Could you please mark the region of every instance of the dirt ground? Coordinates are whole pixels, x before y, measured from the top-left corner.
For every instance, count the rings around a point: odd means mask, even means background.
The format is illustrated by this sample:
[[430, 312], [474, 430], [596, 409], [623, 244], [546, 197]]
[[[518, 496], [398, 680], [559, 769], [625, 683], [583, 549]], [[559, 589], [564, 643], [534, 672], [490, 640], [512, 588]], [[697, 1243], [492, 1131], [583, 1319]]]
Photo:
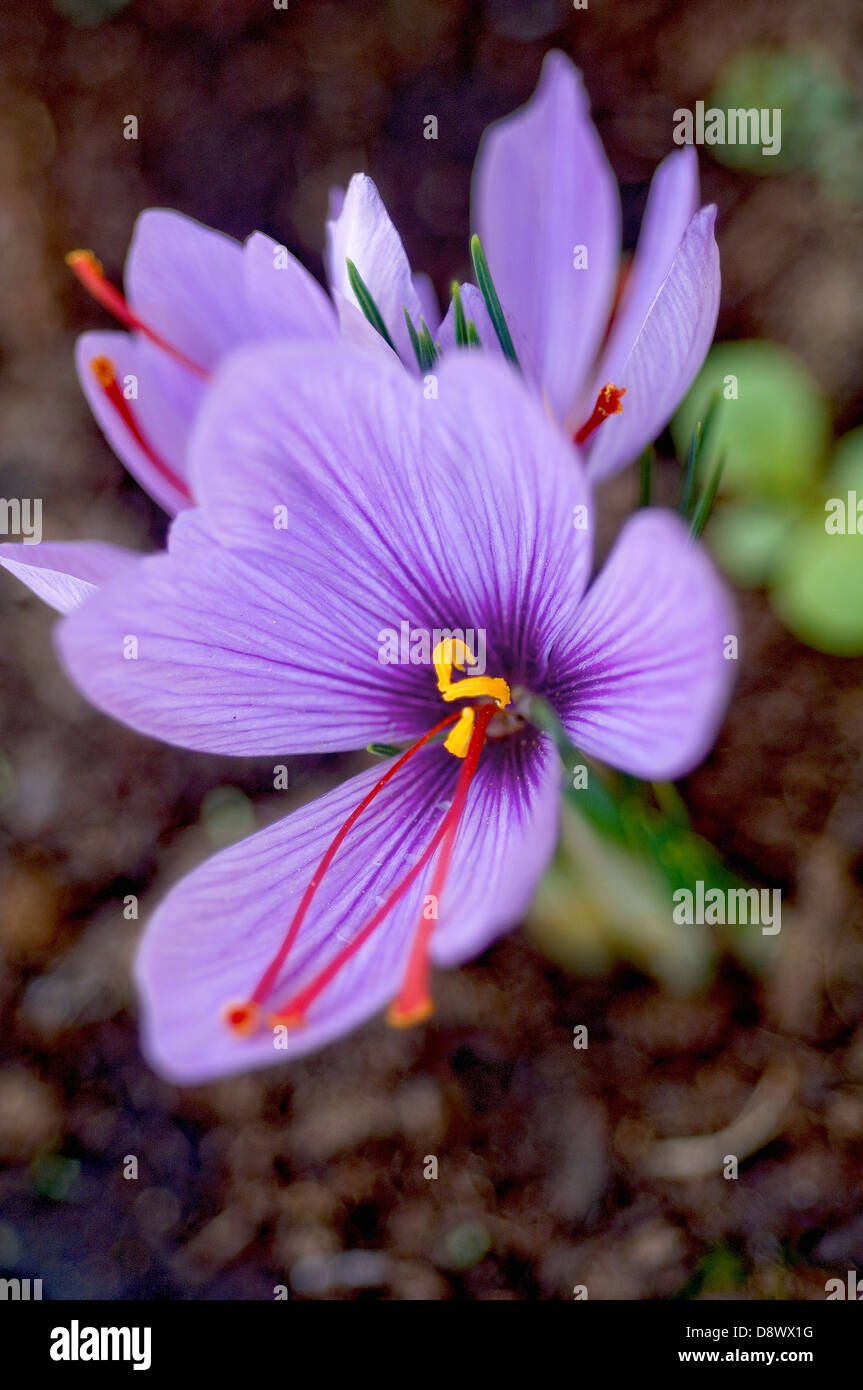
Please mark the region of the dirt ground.
[[[124, 895], [140, 895], [142, 923], [166, 886], [252, 816], [261, 824], [277, 813], [270, 763], [186, 754], [141, 738], [94, 713], [61, 675], [50, 640], [53, 615], [6, 576], [0, 592], [0, 835], [2, 839], [0, 1102], [0, 1270], [43, 1279], [46, 1298], [261, 1299], [283, 1284], [294, 1298], [565, 1300], [582, 1284], [593, 1298], [823, 1298], [825, 1279], [863, 1265], [863, 896], [863, 662], [822, 657], [787, 636], [759, 595], [742, 595], [742, 665], [737, 693], [714, 755], [682, 788], [696, 825], [740, 874], [782, 890], [794, 917], [769, 972], [755, 977], [729, 959], [700, 992], [678, 994], [624, 963], [593, 979], [563, 973], [516, 931], [469, 967], [436, 980], [437, 1015], [427, 1027], [403, 1034], [376, 1022], [315, 1057], [250, 1077], [181, 1091], [156, 1079], [139, 1055], [129, 970], [141, 924], [122, 919]], [[670, 147], [670, 111], [703, 95], [727, 55], [750, 42], [817, 45], [860, 87], [863, 49], [853, 3], [629, 0], [580, 12], [554, 0], [298, 3], [278, 14], [260, 0], [134, 0], [97, 26], [82, 23], [98, 0], [20, 1], [0, 16], [0, 492], [44, 498], [45, 538], [97, 537], [142, 548], [158, 544], [166, 522], [108, 451], [81, 398], [71, 363], [75, 333], [108, 322], [73, 282], [61, 259], [67, 248], [92, 245], [116, 282], [135, 215], [147, 205], [172, 205], [241, 238], [256, 226], [280, 238], [318, 271], [327, 188], [362, 167], [375, 177], [416, 265], [430, 270], [440, 291], [467, 266], [469, 171], [483, 125], [528, 97], [547, 47], [563, 46], [584, 69], [600, 131], [623, 188], [627, 242], [632, 245], [652, 168]], [[760, 180], [703, 157], [703, 192], [719, 206], [723, 293], [720, 337], [772, 336], [798, 351], [829, 394], [841, 430], [863, 421], [863, 220], [802, 175]], [[359, 768], [362, 758], [291, 761], [292, 804]], [[734, 1182], [706, 1161], [737, 1127], [752, 1149]], [[686, 1152], [698, 1173], [679, 1177], [680, 1137], [720, 1135]], [[439, 142], [419, 138], [425, 113], [439, 115]], [[123, 116], [139, 115], [140, 140], [122, 140]], [[573, 1049], [573, 1025], [588, 1024], [590, 1048]], [[138, 1180], [123, 1177], [127, 1156], [138, 1158]]]

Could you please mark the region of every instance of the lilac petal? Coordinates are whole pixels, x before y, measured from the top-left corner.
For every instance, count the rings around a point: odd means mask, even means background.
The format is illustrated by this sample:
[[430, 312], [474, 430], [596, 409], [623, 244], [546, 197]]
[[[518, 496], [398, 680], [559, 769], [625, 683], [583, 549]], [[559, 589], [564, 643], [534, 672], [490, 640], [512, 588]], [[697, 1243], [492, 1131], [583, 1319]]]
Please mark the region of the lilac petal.
[[115, 332], [85, 332], [76, 342], [76, 365], [80, 383], [92, 411], [109, 444], [133, 476], [164, 510], [172, 515], [190, 505], [186, 492], [167, 479], [140, 447], [96, 381], [90, 363], [99, 356], [110, 358], [121, 390], [129, 376], [135, 380], [138, 397], [127, 402], [145, 437], [179, 482], [186, 485], [186, 451], [191, 427], [205, 388], [190, 373], [141, 336]]
[[[383, 626], [484, 628], [490, 641], [489, 660], [516, 679], [540, 679], [568, 620], [559, 595], [577, 599], [586, 582], [591, 552], [590, 529], [578, 529], [577, 506], [589, 520], [587, 492], [577, 456], [513, 369], [478, 352], [452, 354], [437, 370], [438, 397], [426, 400], [421, 386], [398, 367], [388, 368], [354, 351], [311, 345], [303, 350], [280, 344], [240, 351], [223, 369], [203, 409], [191, 449], [192, 482], [210, 526], [225, 546], [266, 552], [283, 565], [287, 544], [292, 565], [332, 586], [336, 605], [359, 604]], [[273, 530], [274, 507], [285, 505], [291, 518], [288, 534]]]
[[[565, 420], [601, 343], [612, 303], [620, 248], [620, 214], [616, 184], [589, 115], [589, 102], [578, 72], [563, 54], [554, 50], [546, 56], [537, 90], [526, 107], [488, 129], [481, 143], [474, 174], [473, 215], [505, 313], [512, 314], [524, 330], [538, 374], [556, 418]], [[587, 247], [588, 268], [574, 269], [574, 247]]]
[[734, 661], [724, 659], [724, 639], [737, 631], [733, 608], [726, 590], [702, 547], [689, 539], [687, 526], [673, 513], [648, 508], [634, 515], [622, 530], [610, 557], [580, 606], [562, 663], [555, 704], [575, 744], [583, 751], [635, 776], [656, 780], [674, 779], [691, 771], [710, 750], [726, 707], [734, 677]]
[[[400, 362], [399, 357], [356, 305], [335, 289], [333, 295], [342, 341], [391, 364]], [[414, 367], [417, 362], [414, 356]]]
[[140, 554], [108, 543], [87, 541], [83, 542], [48, 542], [37, 544], [0, 544], [0, 564], [24, 583], [35, 594], [62, 614], [69, 613], [92, 595], [98, 588], [119, 574], [128, 572], [129, 567], [143, 558]]
[[427, 325], [433, 337], [436, 336], [441, 319], [437, 297], [431, 278], [425, 272], [417, 272], [412, 274], [412, 283], [420, 304], [421, 311]]
[[718, 313], [720, 286], [719, 256], [714, 236], [716, 208], [711, 205], [700, 210], [692, 219], [667, 274], [631, 346], [623, 357], [626, 345], [621, 339], [616, 346], [617, 357], [606, 356], [595, 381], [595, 393], [606, 380], [626, 389], [622, 412], [603, 421], [588, 452], [588, 473], [594, 481], [605, 478], [633, 461], [666, 425], [700, 369], [712, 340]]
[[599, 386], [615, 379], [615, 374], [626, 359], [655, 300], [664, 283], [688, 227], [697, 209], [699, 188], [697, 154], [690, 145], [667, 156], [657, 168], [653, 177], [636, 250], [622, 299], [596, 373], [597, 385], [592, 399], [584, 399], [581, 404], [582, 416], [571, 421], [574, 432], [591, 412]]
[[[309, 1008], [307, 1027], [282, 1035], [287, 1048], [278, 1048], [265, 1022], [257, 1036], [236, 1038], [221, 1021], [224, 1005], [247, 997], [278, 949], [312, 873], [339, 827], [383, 773], [378, 765], [246, 840], [214, 856], [171, 891], [147, 927], [136, 972], [144, 1010], [144, 1047], [154, 1067], [170, 1080], [187, 1084], [300, 1056], [346, 1033], [379, 1011], [398, 994], [412, 938], [420, 921], [432, 871], [428, 865], [387, 918]], [[469, 794], [439, 912], [438, 934], [431, 943], [435, 958], [448, 963], [475, 953], [518, 921], [553, 850], [556, 835], [557, 763], [547, 750], [533, 759], [487, 749]], [[313, 903], [281, 978], [266, 1004], [281, 1008], [354, 938], [423, 852], [451, 801], [461, 763], [438, 747], [421, 751], [386, 787], [349, 833]]]
[[230, 754], [263, 755], [358, 748], [370, 742], [415, 737], [437, 722], [444, 713], [430, 668], [381, 664], [379, 613], [390, 609], [386, 576], [355, 595], [349, 557], [344, 557], [344, 591], [325, 580], [331, 557], [326, 552], [308, 569], [289, 534], [281, 531], [284, 555], [243, 556], [225, 549], [211, 538], [198, 511], [189, 509], [174, 523], [168, 552], [146, 558], [132, 572], [107, 585], [57, 629], [57, 641], [65, 667], [76, 684], [96, 706], [139, 731], [183, 747]]
[[128, 300], [138, 316], [205, 370], [213, 368], [224, 353], [253, 335], [245, 289], [242, 247], [230, 238], [174, 211], [148, 208], [137, 219], [126, 264], [125, 281]]
[[257, 338], [284, 336], [302, 338], [331, 338], [337, 335], [337, 323], [332, 303], [322, 288], [302, 264], [281, 245], [262, 233], [256, 231], [246, 240], [243, 256], [243, 267], [250, 314]]
[[371, 179], [362, 173], [351, 178], [339, 216], [327, 224], [327, 269], [330, 286], [356, 307], [357, 302], [349, 280], [346, 263], [347, 258], [354, 263], [375, 301], [394, 344], [403, 362], [410, 365], [416, 362], [404, 317], [405, 306], [417, 327], [423, 307], [412, 280], [410, 266], [400, 238]]

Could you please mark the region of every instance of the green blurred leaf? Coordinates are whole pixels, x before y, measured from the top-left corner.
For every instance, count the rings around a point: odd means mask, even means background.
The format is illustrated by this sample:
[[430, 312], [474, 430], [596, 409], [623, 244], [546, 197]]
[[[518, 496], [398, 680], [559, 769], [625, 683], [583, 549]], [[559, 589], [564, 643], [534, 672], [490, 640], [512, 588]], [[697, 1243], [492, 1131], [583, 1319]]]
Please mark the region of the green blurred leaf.
[[[722, 454], [726, 455], [720, 494], [753, 499], [790, 501], [809, 490], [827, 452], [830, 436], [830, 411], [817, 384], [802, 363], [786, 349], [768, 341], [752, 340], [717, 345], [710, 352], [703, 368], [672, 422], [672, 435], [680, 457], [684, 457], [699, 420], [704, 419], [714, 393], [723, 396], [723, 408], [705, 448], [701, 466], [710, 470]], [[736, 384], [737, 398], [728, 398]]]
[[863, 534], [833, 535], [825, 530], [825, 511], [808, 516], [794, 528], [780, 548], [781, 558], [771, 597], [778, 616], [794, 635], [809, 646], [832, 655], [851, 656], [863, 654]]
[[856, 490], [859, 496], [863, 498], [863, 426], [847, 433], [838, 440], [827, 485], [830, 496], [842, 495], [852, 490]]
[[255, 812], [251, 801], [241, 789], [232, 785], [225, 785], [212, 789], [204, 798], [201, 807], [200, 818], [208, 837], [215, 847], [226, 846], [252, 833], [256, 827]]
[[830, 154], [843, 137], [854, 131], [858, 120], [858, 104], [852, 86], [824, 55], [801, 50], [752, 47], [736, 53], [723, 67], [705, 106], [723, 109], [781, 109], [781, 148], [777, 154], [764, 156], [761, 143], [709, 146], [710, 153], [723, 164], [761, 174], [773, 174], [794, 170], [828, 174]]
[[775, 506], [731, 502], [717, 509], [712, 517], [706, 534], [713, 552], [726, 574], [736, 583], [743, 587], [759, 587], [767, 584], [783, 537], [797, 514]]

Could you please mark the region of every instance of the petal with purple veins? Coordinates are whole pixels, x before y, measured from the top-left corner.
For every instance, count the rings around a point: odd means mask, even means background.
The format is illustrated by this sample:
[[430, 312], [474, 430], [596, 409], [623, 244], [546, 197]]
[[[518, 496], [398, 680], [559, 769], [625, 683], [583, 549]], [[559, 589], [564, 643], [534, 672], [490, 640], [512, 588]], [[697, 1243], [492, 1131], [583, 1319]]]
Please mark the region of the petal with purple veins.
[[[382, 774], [376, 766], [246, 840], [215, 855], [171, 891], [147, 927], [136, 972], [143, 1001], [144, 1047], [155, 1069], [173, 1081], [190, 1083], [300, 1056], [352, 1030], [384, 1007], [398, 992], [410, 945], [422, 915], [430, 874], [424, 869], [387, 917], [308, 1008], [306, 1027], [284, 1034], [285, 1047], [276, 1048], [272, 1027], [242, 1039], [227, 1029], [221, 1015], [226, 1004], [248, 997], [278, 949], [310, 877], [337, 830]], [[552, 853], [557, 831], [557, 758], [545, 747], [529, 756], [487, 748], [469, 792], [432, 941], [432, 957], [449, 965], [475, 954], [519, 920]], [[350, 942], [422, 855], [453, 796], [460, 763], [439, 747], [420, 751], [379, 795], [350, 832], [322, 883], [268, 1005], [276, 1010], [307, 984]]]
[[[564, 54], [554, 51], [546, 56], [537, 90], [524, 108], [490, 127], [482, 138], [474, 174], [473, 221], [482, 242], [504, 311], [516, 318], [527, 340], [535, 370], [557, 419], [564, 420], [577, 398], [603, 338], [612, 303], [620, 249], [620, 213], [616, 183], [589, 115], [589, 102], [579, 74]], [[575, 248], [584, 246], [587, 253], [587, 268], [575, 268]]]
[[128, 572], [130, 567], [145, 558], [137, 553], [105, 542], [78, 541], [74, 542], [46, 542], [38, 544], [0, 544], [0, 564], [24, 583], [35, 594], [61, 613], [68, 614], [89, 598], [98, 588], [117, 576]]
[[567, 647], [561, 653], [554, 691], [549, 693], [573, 741], [583, 751], [635, 776], [655, 780], [673, 779], [689, 773], [710, 751], [730, 695], [735, 663], [725, 659], [725, 639], [736, 632], [735, 617], [729, 595], [702, 546], [690, 540], [687, 526], [673, 513], [648, 508], [636, 514], [624, 527], [608, 560], [575, 615]]
[[608, 379], [626, 390], [622, 412], [604, 420], [587, 452], [589, 477], [598, 482], [630, 463], [665, 427], [702, 365], [714, 334], [718, 312], [720, 288], [719, 256], [714, 236], [715, 206], [700, 209], [692, 219], [665, 278], [627, 352], [621, 339], [617, 344], [618, 357], [605, 357], [595, 383], [596, 391]]

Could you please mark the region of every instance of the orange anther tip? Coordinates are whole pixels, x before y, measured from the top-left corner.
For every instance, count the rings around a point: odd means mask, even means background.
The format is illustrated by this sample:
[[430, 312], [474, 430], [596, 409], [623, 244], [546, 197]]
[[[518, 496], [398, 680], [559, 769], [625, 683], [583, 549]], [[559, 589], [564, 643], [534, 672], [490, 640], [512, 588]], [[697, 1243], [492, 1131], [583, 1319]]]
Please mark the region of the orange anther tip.
[[110, 359], [104, 356], [100, 356], [91, 360], [90, 364], [90, 368], [100, 385], [105, 386], [110, 386], [115, 380], [115, 371]]
[[76, 266], [84, 264], [101, 274], [104, 271], [102, 265], [91, 250], [83, 249], [76, 249], [67, 253], [64, 258], [66, 264], [74, 269]]
[[259, 1010], [256, 1004], [248, 1002], [227, 1005], [223, 1012], [224, 1021], [232, 1031], [241, 1036], [248, 1036], [253, 1031], [259, 1017]]
[[389, 1025], [396, 1028], [408, 1028], [426, 1021], [434, 1014], [434, 1004], [430, 998], [426, 998], [405, 1010], [397, 1001], [390, 1005], [386, 1015], [386, 1020]]

